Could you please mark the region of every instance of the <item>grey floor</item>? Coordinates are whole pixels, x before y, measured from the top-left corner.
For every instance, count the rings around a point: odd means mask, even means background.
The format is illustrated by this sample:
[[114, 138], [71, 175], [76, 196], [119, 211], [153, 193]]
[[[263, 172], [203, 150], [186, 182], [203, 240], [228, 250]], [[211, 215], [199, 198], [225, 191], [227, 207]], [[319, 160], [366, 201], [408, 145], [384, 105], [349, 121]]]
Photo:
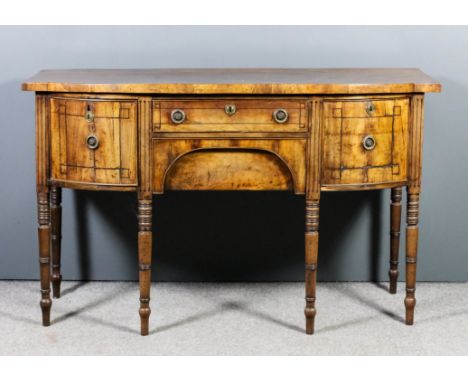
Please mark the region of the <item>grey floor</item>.
[[152, 315], [150, 321], [150, 336], [139, 337], [138, 288], [137, 283], [121, 282], [63, 282], [63, 297], [53, 301], [52, 326], [45, 328], [40, 325], [39, 282], [0, 281], [0, 355], [468, 355], [468, 283], [419, 283], [417, 292], [416, 323], [412, 328], [404, 324], [403, 284], [399, 284], [398, 295], [389, 295], [385, 286], [368, 283], [319, 283], [317, 293], [316, 335], [307, 337], [303, 331], [303, 283], [210, 284], [192, 283], [158, 283], [152, 285]]

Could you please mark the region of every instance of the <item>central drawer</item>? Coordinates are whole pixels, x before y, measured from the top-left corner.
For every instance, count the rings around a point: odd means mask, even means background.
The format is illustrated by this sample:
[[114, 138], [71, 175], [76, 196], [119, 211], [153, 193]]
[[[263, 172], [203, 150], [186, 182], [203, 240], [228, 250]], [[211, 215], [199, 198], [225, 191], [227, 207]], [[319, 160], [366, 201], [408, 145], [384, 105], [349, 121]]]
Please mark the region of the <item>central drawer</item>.
[[307, 104], [305, 99], [278, 99], [215, 99], [193, 100], [187, 99], [153, 100], [153, 131], [172, 132], [305, 132], [307, 128]]

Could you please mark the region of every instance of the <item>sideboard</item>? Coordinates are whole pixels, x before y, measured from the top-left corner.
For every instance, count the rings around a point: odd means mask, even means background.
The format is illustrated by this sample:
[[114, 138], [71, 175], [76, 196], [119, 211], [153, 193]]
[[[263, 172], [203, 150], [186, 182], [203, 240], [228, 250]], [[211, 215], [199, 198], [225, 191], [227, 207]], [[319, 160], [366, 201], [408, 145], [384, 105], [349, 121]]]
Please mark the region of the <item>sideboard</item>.
[[36, 113], [36, 158], [39, 251], [42, 321], [44, 326], [50, 325], [51, 298], [50, 283], [54, 298], [60, 298], [61, 270], [61, 189], [108, 190], [138, 193], [138, 262], [139, 270], [141, 335], [149, 334], [152, 243], [152, 195], [172, 190], [285, 190], [305, 196], [305, 314], [307, 335], [314, 332], [319, 226], [320, 192], [391, 189], [389, 292], [395, 293], [397, 288], [402, 189], [407, 189], [406, 264], [406, 324], [411, 325], [414, 317], [419, 205], [421, 177], [424, 93], [441, 91], [441, 86], [418, 69], [170, 69], [134, 70], [44, 70], [22, 84], [23, 90], [35, 91]]

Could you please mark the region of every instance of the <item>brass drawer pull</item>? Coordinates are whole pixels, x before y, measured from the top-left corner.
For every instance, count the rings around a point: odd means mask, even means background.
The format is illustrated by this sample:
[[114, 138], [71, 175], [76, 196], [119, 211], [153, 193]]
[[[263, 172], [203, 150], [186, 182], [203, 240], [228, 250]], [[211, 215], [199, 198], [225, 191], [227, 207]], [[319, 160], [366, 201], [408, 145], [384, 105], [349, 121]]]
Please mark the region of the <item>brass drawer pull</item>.
[[184, 122], [186, 117], [185, 113], [183, 110], [179, 109], [174, 109], [171, 113], [171, 118], [172, 122], [176, 124], [180, 124]]
[[93, 150], [97, 149], [99, 145], [99, 141], [97, 137], [94, 135], [89, 135], [86, 139], [86, 143], [88, 147], [88, 148]]
[[278, 109], [273, 112], [273, 117], [275, 121], [276, 122], [281, 124], [286, 122], [288, 119], [288, 112], [284, 109]]
[[368, 135], [364, 137], [362, 141], [362, 146], [363, 144], [364, 149], [369, 151], [374, 149], [376, 145], [376, 143], [375, 139], [372, 135]]

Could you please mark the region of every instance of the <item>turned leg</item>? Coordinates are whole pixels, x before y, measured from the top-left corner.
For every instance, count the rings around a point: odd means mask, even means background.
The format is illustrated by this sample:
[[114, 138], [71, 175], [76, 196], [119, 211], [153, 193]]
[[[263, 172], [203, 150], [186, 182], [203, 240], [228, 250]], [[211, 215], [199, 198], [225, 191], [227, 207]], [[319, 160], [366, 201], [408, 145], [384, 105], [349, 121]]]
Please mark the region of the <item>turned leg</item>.
[[400, 237], [401, 215], [401, 209], [402, 189], [403, 188], [400, 187], [391, 189], [391, 218], [390, 241], [390, 262], [389, 279], [390, 281], [389, 290], [391, 294], [396, 294], [397, 288], [398, 273], [399, 251]]
[[418, 246], [418, 230], [419, 208], [419, 193], [413, 193], [408, 190], [407, 201], [407, 217], [406, 240], [406, 296], [405, 300], [406, 314], [406, 325], [412, 325], [414, 320], [414, 310], [416, 303], [415, 295], [416, 273], [417, 248]]
[[138, 200], [138, 223], [139, 227], [138, 238], [139, 275], [140, 295], [140, 305], [139, 312], [141, 323], [141, 335], [148, 335], [149, 331], [149, 318], [151, 311], [149, 303], [150, 299], [151, 273], [152, 245], [152, 200]]
[[54, 298], [60, 298], [60, 286], [62, 278], [61, 271], [61, 217], [62, 213], [61, 202], [61, 188], [57, 187], [51, 187], [50, 194], [51, 233], [51, 246], [52, 268], [52, 273], [51, 278]]
[[319, 200], [306, 200], [306, 214], [305, 249], [305, 272], [306, 300], [305, 312], [306, 324], [306, 334], [314, 334], [314, 321], [316, 314], [315, 302], [316, 288], [316, 280], [317, 264], [319, 231], [318, 233], [319, 217]]
[[40, 274], [41, 296], [40, 305], [42, 312], [42, 320], [43, 326], [50, 326], [50, 312], [52, 303], [50, 296], [50, 219], [49, 198], [49, 194], [48, 190], [43, 192], [38, 192], [37, 196], [38, 210], [38, 224], [39, 254]]

